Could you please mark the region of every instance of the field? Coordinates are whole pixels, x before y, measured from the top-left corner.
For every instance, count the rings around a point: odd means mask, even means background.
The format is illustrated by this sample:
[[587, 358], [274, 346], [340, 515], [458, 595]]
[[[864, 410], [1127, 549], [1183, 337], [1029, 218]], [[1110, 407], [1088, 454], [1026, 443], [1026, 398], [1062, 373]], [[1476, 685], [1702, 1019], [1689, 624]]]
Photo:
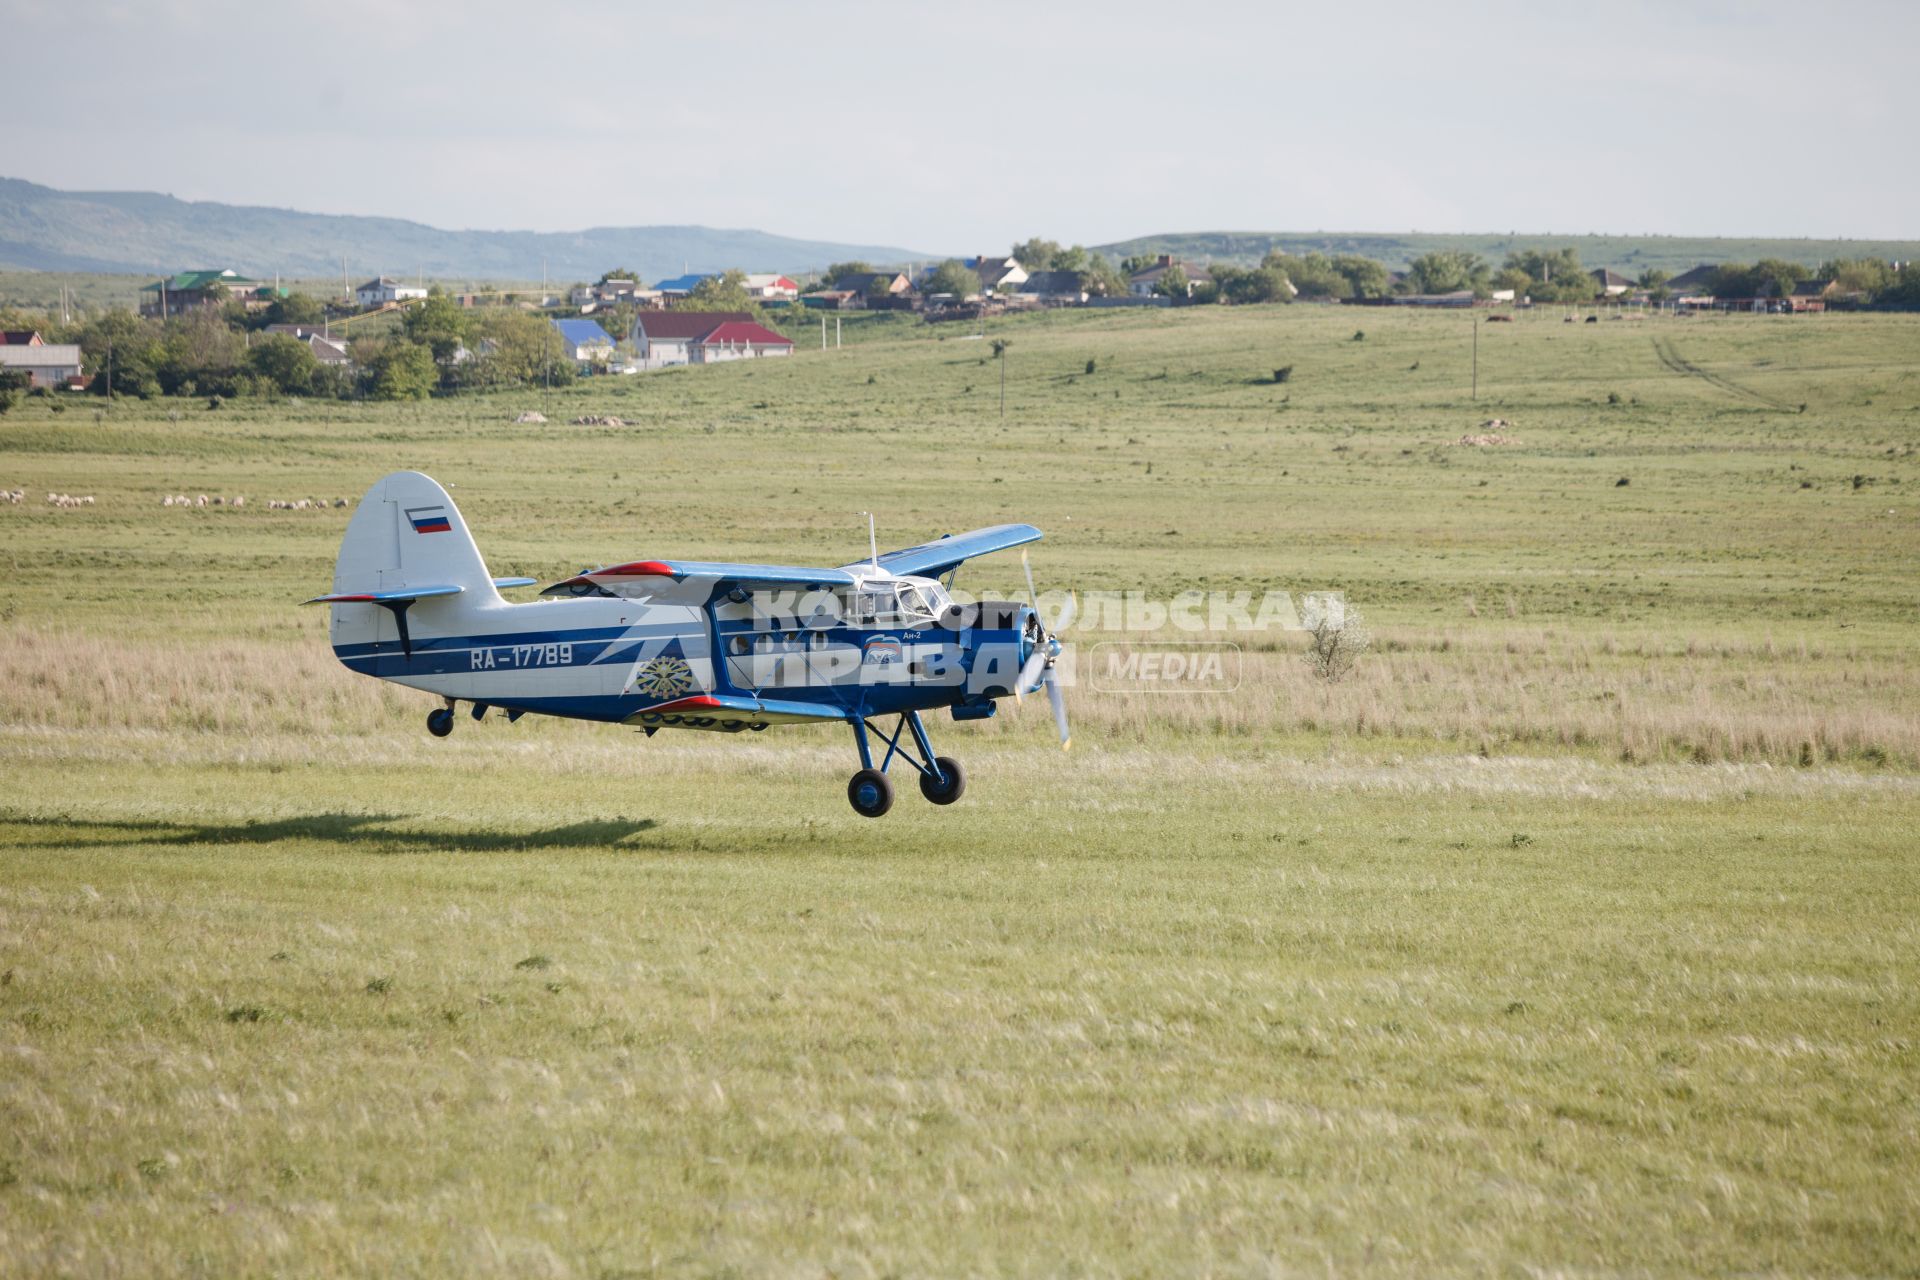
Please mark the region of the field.
[[[1005, 322], [1007, 393], [987, 343], [894, 322], [852, 329], [843, 351], [424, 405], [25, 401], [0, 422], [0, 481], [29, 499], [0, 509], [0, 1275], [267, 1274], [1920, 1274], [1920, 857], [1911, 833], [1920, 817], [1920, 316], [1713, 317], [1568, 324], [1545, 310], [1478, 330], [1467, 315], [1304, 307], [1041, 316]], [[346, 511], [267, 511], [268, 499], [352, 496], [399, 466], [449, 482], [495, 573], [551, 576], [643, 555], [840, 563], [863, 552], [868, 508], [886, 545], [1014, 518], [1046, 529], [1033, 561], [1043, 589], [1346, 592], [1376, 636], [1347, 681], [1318, 681], [1291, 631], [1246, 637], [1234, 695], [1072, 689], [1074, 751], [1053, 748], [1043, 706], [930, 730], [971, 772], [966, 799], [944, 810], [907, 795], [877, 823], [846, 808], [851, 743], [811, 729], [711, 741], [525, 718], [423, 733], [429, 698], [350, 677], [326, 651], [323, 614], [293, 604], [326, 587]], [[963, 570], [962, 586], [1011, 591], [1017, 559]], [[246, 507], [163, 508], [167, 493], [247, 495]], [[1077, 650], [1140, 637], [1080, 627]], [[46, 493], [93, 494], [94, 506], [56, 510]]]

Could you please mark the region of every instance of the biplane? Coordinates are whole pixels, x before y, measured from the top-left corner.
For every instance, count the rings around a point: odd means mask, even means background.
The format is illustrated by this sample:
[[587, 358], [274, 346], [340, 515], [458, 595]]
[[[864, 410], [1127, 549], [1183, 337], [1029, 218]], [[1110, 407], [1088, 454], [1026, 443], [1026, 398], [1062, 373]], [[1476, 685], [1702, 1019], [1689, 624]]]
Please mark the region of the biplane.
[[881, 554], [870, 532], [870, 557], [834, 568], [649, 559], [588, 569], [546, 586], [531, 600], [511, 603], [501, 592], [539, 585], [533, 578], [493, 578], [450, 494], [424, 473], [397, 471], [374, 484], [353, 514], [341, 544], [332, 590], [305, 603], [331, 605], [330, 639], [336, 655], [349, 670], [437, 695], [444, 701], [426, 719], [436, 738], [452, 733], [459, 703], [469, 703], [472, 718], [539, 714], [634, 726], [650, 736], [665, 728], [733, 733], [824, 723], [850, 726], [861, 766], [848, 783], [848, 801], [863, 816], [879, 817], [894, 804], [890, 768], [897, 759], [913, 767], [925, 798], [941, 806], [959, 800], [967, 779], [957, 760], [934, 752], [922, 714], [946, 708], [955, 722], [990, 718], [1000, 700], [1046, 689], [1062, 747], [1070, 742], [1059, 668], [1066, 617], [1044, 626], [1027, 568], [1028, 600], [958, 603], [952, 595], [955, 573], [967, 560], [1034, 542], [1043, 535], [1031, 525], [1004, 523]]

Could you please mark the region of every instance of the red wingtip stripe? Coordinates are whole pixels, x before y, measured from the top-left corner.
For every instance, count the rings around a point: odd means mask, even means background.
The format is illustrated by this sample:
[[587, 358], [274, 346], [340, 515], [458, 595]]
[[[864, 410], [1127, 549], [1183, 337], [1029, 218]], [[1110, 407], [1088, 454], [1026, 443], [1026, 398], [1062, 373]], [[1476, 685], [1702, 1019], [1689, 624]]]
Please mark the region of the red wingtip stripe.
[[646, 709], [649, 714], [700, 709], [718, 709], [724, 706], [717, 698], [707, 695], [694, 695], [654, 706]]
[[664, 562], [655, 560], [628, 563], [598, 570], [591, 577], [611, 576], [675, 576], [675, 572], [671, 566]]

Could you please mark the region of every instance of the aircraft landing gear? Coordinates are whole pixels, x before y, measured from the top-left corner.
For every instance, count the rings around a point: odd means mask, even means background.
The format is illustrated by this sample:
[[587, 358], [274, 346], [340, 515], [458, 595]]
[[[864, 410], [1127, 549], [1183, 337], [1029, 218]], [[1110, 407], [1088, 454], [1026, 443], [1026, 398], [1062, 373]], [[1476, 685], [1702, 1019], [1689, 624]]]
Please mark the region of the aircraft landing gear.
[[950, 757], [938, 756], [932, 761], [941, 774], [937, 780], [931, 773], [922, 772], [919, 781], [920, 789], [927, 800], [938, 805], [952, 804], [960, 798], [965, 788], [965, 774], [958, 761]]
[[[891, 808], [895, 794], [886, 770], [897, 755], [918, 771], [921, 793], [934, 804], [947, 805], [959, 799], [965, 789], [965, 775], [958, 762], [949, 757], [935, 756], [918, 712], [902, 713], [899, 724], [891, 735], [862, 717], [852, 722], [863, 768], [849, 781], [848, 800], [857, 813], [867, 817], [880, 817]], [[870, 733], [887, 743], [887, 751], [876, 766], [869, 740]]]
[[848, 798], [853, 808], [863, 816], [874, 818], [884, 815], [891, 808], [895, 792], [887, 775], [876, 769], [864, 768], [851, 777], [848, 788]]
[[442, 707], [431, 712], [427, 718], [427, 729], [433, 736], [441, 738], [447, 737], [453, 731], [454, 723], [452, 707]]

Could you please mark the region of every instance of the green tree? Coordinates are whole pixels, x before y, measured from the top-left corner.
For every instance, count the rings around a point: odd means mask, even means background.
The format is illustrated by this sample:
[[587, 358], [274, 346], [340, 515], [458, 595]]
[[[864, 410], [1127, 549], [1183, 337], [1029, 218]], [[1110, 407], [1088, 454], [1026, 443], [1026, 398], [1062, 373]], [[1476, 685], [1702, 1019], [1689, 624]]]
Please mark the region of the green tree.
[[514, 309], [489, 308], [476, 323], [477, 343], [475, 358], [458, 367], [455, 378], [460, 385], [497, 387], [541, 385], [550, 379], [553, 386], [569, 385], [576, 377], [575, 365], [564, 357], [547, 319]]
[[308, 344], [286, 334], [271, 334], [258, 341], [247, 351], [245, 363], [247, 371], [284, 394], [306, 393], [312, 387], [318, 363]]
[[701, 280], [674, 309], [694, 311], [735, 311], [746, 312], [758, 319], [763, 315], [759, 302], [748, 294], [745, 272], [735, 269], [718, 276], [710, 276]]
[[1898, 271], [1889, 271], [1887, 284], [1880, 290], [1875, 299], [1877, 304], [1901, 310], [1920, 310], [1920, 268], [1910, 263]]
[[927, 294], [951, 294], [960, 299], [980, 294], [982, 287], [980, 276], [957, 259], [950, 258], [937, 265], [928, 277], [922, 291]]
[[1278, 271], [1288, 280], [1301, 299], [1344, 298], [1351, 295], [1352, 286], [1332, 260], [1319, 253], [1311, 253], [1298, 257], [1276, 250], [1268, 253], [1262, 262], [1263, 269]]
[[320, 325], [325, 317], [324, 306], [319, 300], [307, 294], [294, 292], [275, 299], [257, 315], [260, 327], [276, 324], [299, 325]]
[[1477, 254], [1456, 250], [1440, 250], [1421, 255], [1408, 265], [1408, 281], [1415, 293], [1432, 294], [1471, 290], [1483, 294], [1487, 289], [1491, 274], [1487, 265]]
[[[1054, 264], [1055, 258], [1063, 252], [1061, 243], [1039, 237], [1032, 237], [1025, 241], [1017, 243], [1012, 246], [1010, 255], [1030, 272], [1055, 269]], [[1065, 267], [1057, 269], [1075, 269]]]
[[427, 346], [431, 350], [435, 363], [443, 370], [450, 370], [464, 347], [466, 338], [471, 328], [471, 315], [448, 295], [433, 295], [407, 309], [402, 320], [402, 328], [409, 341]]
[[429, 397], [439, 381], [439, 370], [430, 347], [407, 340], [396, 340], [386, 343], [368, 364], [372, 378], [371, 395], [378, 400], [424, 399]]
[[1166, 270], [1153, 288], [1154, 293], [1180, 301], [1188, 298], [1190, 293], [1189, 280], [1185, 271], [1180, 265], [1176, 264]]
[[1558, 250], [1528, 249], [1518, 250], [1508, 255], [1504, 267], [1524, 271], [1530, 280], [1529, 294], [1537, 301], [1577, 302], [1590, 300], [1598, 291], [1598, 287], [1581, 263], [1576, 248], [1566, 247]]
[[1871, 258], [1836, 259], [1823, 264], [1816, 274], [1816, 278], [1830, 280], [1843, 292], [1858, 292], [1874, 297], [1894, 283], [1899, 277], [1884, 260]]
[[1657, 304], [1668, 301], [1673, 295], [1673, 290], [1669, 287], [1670, 273], [1657, 268], [1649, 268], [1643, 272], [1637, 284], [1647, 292], [1649, 300]]
[[0, 415], [3, 415], [13, 407], [22, 392], [30, 386], [31, 378], [25, 371], [11, 370], [0, 370]]
[[1763, 259], [1755, 264], [1750, 278], [1754, 286], [1755, 297], [1759, 295], [1763, 287], [1771, 297], [1784, 298], [1792, 293], [1795, 285], [1812, 277], [1809, 269], [1799, 264], [1777, 259]]
[[871, 272], [874, 268], [867, 262], [859, 260], [828, 264], [821, 274], [821, 283], [823, 287], [835, 287], [840, 280], [847, 276]]
[[1509, 265], [1502, 268], [1491, 277], [1490, 286], [1495, 291], [1512, 290], [1516, 300], [1532, 296], [1534, 281], [1527, 272], [1517, 267]]
[[1128, 280], [1116, 267], [1112, 260], [1097, 252], [1089, 252], [1086, 269], [1083, 273], [1083, 286], [1090, 295], [1104, 297], [1124, 296], [1128, 291]]
[[1332, 260], [1332, 266], [1348, 281], [1349, 297], [1367, 299], [1385, 297], [1391, 290], [1390, 276], [1383, 263], [1359, 255], [1337, 255]]

